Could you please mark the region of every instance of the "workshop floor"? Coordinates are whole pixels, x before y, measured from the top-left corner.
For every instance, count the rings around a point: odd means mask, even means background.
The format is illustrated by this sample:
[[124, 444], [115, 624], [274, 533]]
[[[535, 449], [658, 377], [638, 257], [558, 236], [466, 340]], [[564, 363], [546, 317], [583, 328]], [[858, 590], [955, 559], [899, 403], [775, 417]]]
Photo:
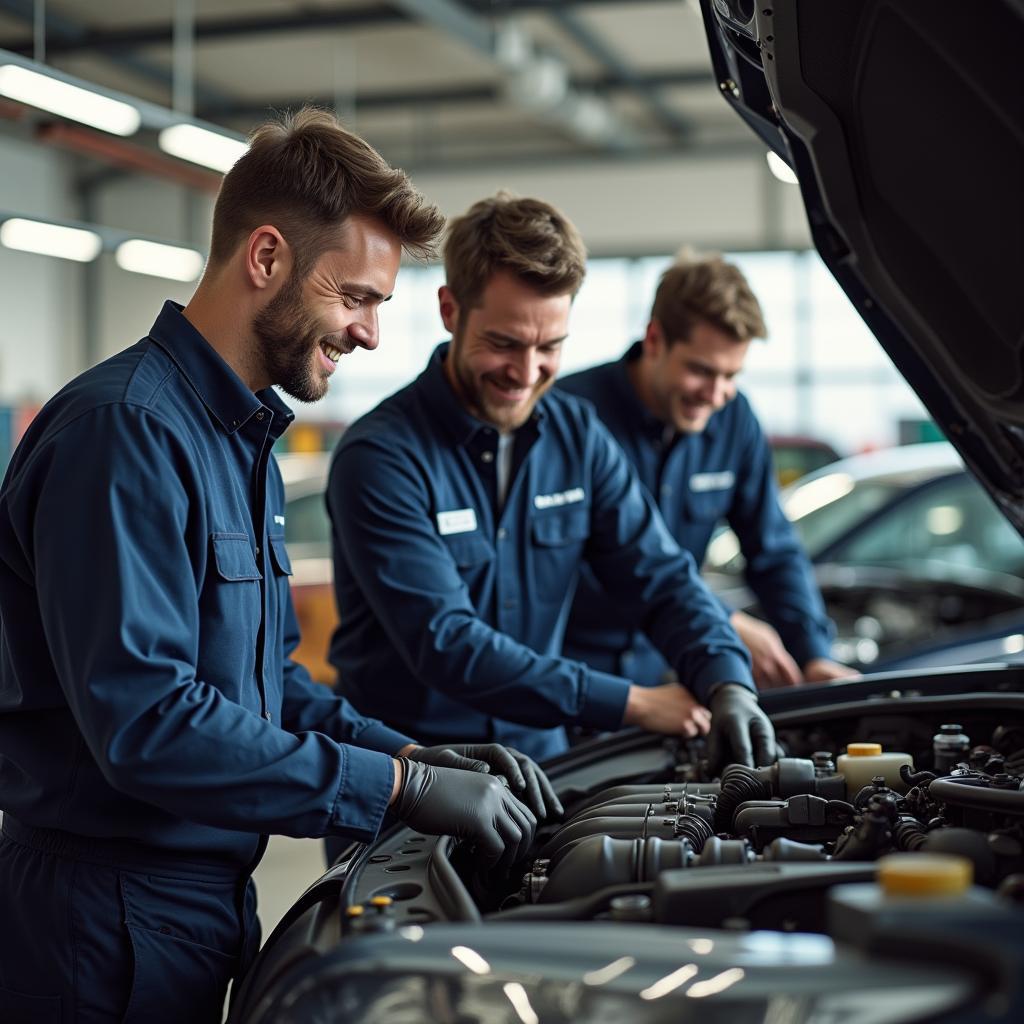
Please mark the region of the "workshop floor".
[[302, 892], [326, 870], [322, 840], [298, 839], [275, 835], [270, 840], [266, 853], [254, 876], [258, 894], [258, 904], [264, 941], [276, 925]]

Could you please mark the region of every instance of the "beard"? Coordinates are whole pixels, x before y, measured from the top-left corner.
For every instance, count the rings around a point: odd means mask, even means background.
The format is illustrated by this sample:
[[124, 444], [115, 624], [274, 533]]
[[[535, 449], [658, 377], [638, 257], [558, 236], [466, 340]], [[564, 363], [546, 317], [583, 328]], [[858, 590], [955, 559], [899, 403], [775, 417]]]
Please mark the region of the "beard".
[[553, 376], [545, 376], [535, 385], [528, 397], [521, 402], [511, 406], [492, 399], [486, 392], [487, 380], [491, 379], [500, 384], [506, 383], [498, 374], [489, 374], [477, 379], [461, 357], [462, 338], [460, 332], [455, 332], [447, 359], [451, 360], [452, 374], [459, 393], [467, 410], [473, 415], [503, 432], [517, 430], [530, 418], [538, 401], [554, 382]]
[[[335, 336], [323, 334], [320, 322], [305, 308], [302, 297], [302, 281], [294, 271], [279, 293], [253, 319], [252, 329], [259, 343], [259, 357], [271, 382], [300, 402], [313, 403], [323, 398], [329, 387], [329, 375], [320, 370], [317, 354], [322, 340], [331, 340]], [[337, 341], [338, 347], [344, 347], [344, 341]]]

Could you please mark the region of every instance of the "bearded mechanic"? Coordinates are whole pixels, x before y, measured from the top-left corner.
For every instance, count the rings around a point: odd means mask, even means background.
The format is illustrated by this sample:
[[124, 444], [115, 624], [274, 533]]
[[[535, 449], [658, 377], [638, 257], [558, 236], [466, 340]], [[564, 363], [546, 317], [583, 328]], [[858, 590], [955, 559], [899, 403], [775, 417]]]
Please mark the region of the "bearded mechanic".
[[[446, 284], [439, 290], [439, 312], [452, 341], [438, 346], [420, 377], [352, 426], [341, 439], [329, 474], [328, 501], [333, 528], [336, 597], [341, 619], [329, 651], [341, 691], [360, 709], [419, 735], [506, 742], [540, 760], [565, 750], [568, 723], [615, 730], [625, 723], [668, 734], [696, 734], [710, 727], [715, 760], [766, 764], [774, 755], [774, 734], [757, 701], [745, 649], [698, 575], [692, 558], [674, 542], [628, 461], [588, 404], [551, 389], [566, 338], [571, 303], [583, 280], [586, 254], [576, 229], [560, 212], [542, 201], [501, 194], [476, 204], [452, 223], [445, 247]], [[626, 601], [642, 609], [646, 631], [685, 682], [644, 689], [620, 674], [599, 671], [561, 655], [561, 644], [575, 581], [584, 562]]]
[[422, 832], [453, 834], [475, 843], [485, 863], [516, 860], [532, 840], [536, 817], [491, 771], [504, 773], [539, 814], [559, 808], [546, 780], [527, 759], [496, 746], [422, 748], [403, 734], [357, 713], [289, 658], [299, 638], [289, 592], [282, 481], [270, 449], [294, 417], [272, 385], [307, 403], [322, 397], [341, 354], [378, 346], [377, 308], [392, 293], [403, 247], [417, 256], [429, 253], [444, 221], [376, 152], [323, 111], [307, 110], [256, 131], [247, 152], [225, 177], [215, 206], [210, 261], [189, 305], [165, 304], [147, 338], [73, 380], [41, 410], [14, 455], [0, 497], [0, 894], [0, 1020], [6, 1022], [219, 1022], [228, 982], [242, 975], [260, 943], [251, 875], [270, 833], [372, 840], [387, 810]]
[[[600, 417], [627, 454], [677, 542], [701, 565], [716, 524], [725, 520], [737, 535], [745, 562], [744, 576], [770, 621], [764, 622], [736, 610], [730, 620], [751, 653], [755, 680], [763, 688], [829, 681], [858, 674], [830, 658], [832, 630], [808, 559], [779, 502], [770, 447], [747, 399], [735, 387], [752, 341], [767, 334], [761, 307], [739, 267], [717, 256], [685, 252], [661, 277], [644, 337], [620, 359], [561, 378], [558, 388], [594, 402]], [[585, 569], [575, 599], [566, 634], [566, 653], [604, 671], [621, 671], [650, 686], [664, 679], [672, 669], [643, 633], [642, 616]]]

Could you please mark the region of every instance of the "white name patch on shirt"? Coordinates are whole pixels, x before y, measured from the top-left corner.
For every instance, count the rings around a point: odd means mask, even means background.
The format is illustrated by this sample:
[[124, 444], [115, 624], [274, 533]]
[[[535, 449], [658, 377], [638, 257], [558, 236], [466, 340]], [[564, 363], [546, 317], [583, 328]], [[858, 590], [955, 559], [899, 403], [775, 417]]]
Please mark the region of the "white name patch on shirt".
[[438, 531], [442, 535], [449, 535], [475, 531], [478, 525], [475, 510], [471, 508], [460, 509], [441, 512], [437, 514]]
[[274, 517], [274, 523], [277, 525], [285, 525], [285, 518], [283, 515], [275, 514]]
[[714, 472], [695, 474], [690, 478], [690, 490], [697, 493], [727, 489], [733, 486], [735, 482], [735, 474], [731, 471]]
[[536, 509], [544, 509], [582, 502], [586, 496], [583, 487], [577, 487], [561, 492], [534, 496], [534, 502]]

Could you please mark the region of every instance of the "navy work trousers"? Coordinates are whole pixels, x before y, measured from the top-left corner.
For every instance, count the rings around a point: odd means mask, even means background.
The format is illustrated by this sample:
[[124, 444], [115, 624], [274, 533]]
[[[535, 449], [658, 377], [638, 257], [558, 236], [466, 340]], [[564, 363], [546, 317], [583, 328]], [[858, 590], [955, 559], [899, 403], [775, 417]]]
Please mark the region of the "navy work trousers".
[[5, 816], [0, 850], [0, 1019], [5, 1024], [182, 1024], [220, 1024], [228, 982], [244, 973], [259, 948], [259, 931], [252, 880], [234, 868], [147, 855], [128, 847], [52, 831], [29, 828]]

